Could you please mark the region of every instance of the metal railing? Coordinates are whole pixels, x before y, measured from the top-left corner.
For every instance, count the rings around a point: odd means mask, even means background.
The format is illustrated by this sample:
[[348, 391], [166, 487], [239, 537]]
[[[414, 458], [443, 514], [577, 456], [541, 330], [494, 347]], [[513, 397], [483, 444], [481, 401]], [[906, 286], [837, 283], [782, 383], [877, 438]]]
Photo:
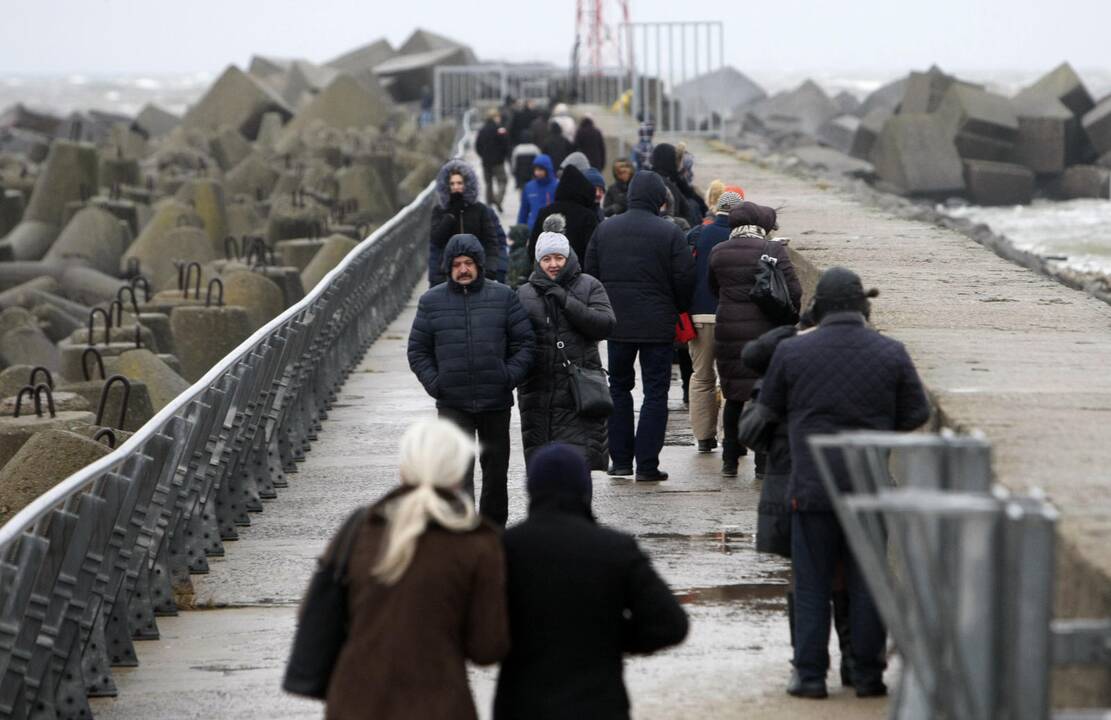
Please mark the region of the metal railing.
[[[1111, 620], [1053, 621], [1054, 567], [1057, 513], [1038, 492], [1020, 497], [992, 484], [990, 445], [978, 436], [854, 432], [810, 437], [810, 446], [824, 484], [880, 614], [903, 658], [902, 673], [890, 716], [898, 719], [941, 718], [952, 720], [1045, 720], [1050, 717], [1050, 671], [1053, 665], [1111, 665]], [[1069, 713], [1057, 713], [1054, 718], [1080, 717]]]
[[207, 557], [224, 555], [224, 545], [290, 481], [348, 374], [405, 303], [424, 268], [428, 217], [435, 195], [431, 184], [418, 198], [356, 247], [300, 301], [257, 331], [115, 450], [44, 493], [0, 528], [0, 718], [91, 718], [87, 697], [117, 694], [110, 667], [137, 665], [133, 641], [158, 638], [157, 615], [176, 615], [175, 592], [190, 588], [189, 575], [208, 571]]

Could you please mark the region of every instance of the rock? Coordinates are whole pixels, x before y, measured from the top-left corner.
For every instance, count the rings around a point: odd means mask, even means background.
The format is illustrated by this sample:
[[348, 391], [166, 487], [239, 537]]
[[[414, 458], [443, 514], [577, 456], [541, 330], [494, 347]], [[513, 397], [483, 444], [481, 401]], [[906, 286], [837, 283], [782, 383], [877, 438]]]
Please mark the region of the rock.
[[37, 179], [24, 216], [24, 220], [35, 220], [61, 227], [66, 204], [72, 201], [85, 200], [95, 194], [99, 186], [98, 170], [99, 160], [96, 149], [93, 145], [57, 139], [52, 145], [44, 166]]
[[190, 383], [197, 381], [214, 365], [248, 338], [256, 327], [244, 307], [234, 306], [218, 307], [183, 307], [175, 309], [170, 318], [171, 326], [179, 353], [183, 377]]
[[979, 160], [964, 160], [966, 186], [968, 194], [973, 203], [984, 206], [1009, 205], [1026, 205], [1032, 200], [1035, 176], [1033, 171], [1022, 165]]
[[39, 220], [23, 220], [0, 241], [0, 261], [32, 261], [39, 260], [44, 257], [58, 236], [59, 230], [58, 226]]
[[76, 433], [60, 429], [52, 429], [38, 432], [28, 439], [0, 471], [0, 523], [6, 522], [41, 495], [66, 478], [112, 451], [106, 444], [88, 439]]
[[210, 236], [200, 228], [203, 223], [202, 219], [191, 207], [177, 200], [167, 199], [156, 205], [154, 215], [137, 238], [128, 249], [121, 263], [121, 272], [126, 269], [126, 265], [130, 258], [137, 258], [140, 263], [140, 270], [150, 281], [154, 290], [177, 288], [177, 272], [173, 260], [207, 262], [215, 258], [214, 244]]
[[0, 238], [8, 234], [21, 220], [24, 210], [23, 194], [17, 190], [2, 190], [0, 194]]
[[893, 114], [885, 108], [875, 108], [862, 118], [853, 137], [853, 142], [849, 152], [851, 157], [861, 160], [868, 161], [872, 150], [887, 121]]
[[863, 117], [878, 109], [886, 110], [888, 114], [895, 114], [903, 99], [907, 83], [906, 78], [902, 78], [886, 84], [869, 94], [861, 104], [857, 114]]
[[1018, 135], [1018, 118], [1008, 98], [966, 85], [957, 83], [950, 86], [937, 110], [937, 115], [944, 120], [948, 134], [952, 138], [961, 157], [966, 159], [1003, 160], [1011, 155]]
[[133, 382], [141, 382], [146, 385], [155, 414], [190, 386], [189, 384], [162, 359], [147, 349], [138, 349], [125, 352], [118, 356], [112, 365], [112, 372], [123, 375]]
[[220, 128], [214, 136], [209, 140], [210, 153], [222, 169], [226, 171], [236, 166], [253, 151], [251, 145], [235, 127], [225, 126]]
[[204, 228], [212, 242], [213, 250], [217, 255], [223, 252], [225, 238], [228, 234], [225, 196], [222, 183], [215, 179], [192, 179], [181, 187], [175, 196], [179, 200], [191, 205], [201, 219]]
[[280, 175], [278, 171], [269, 166], [263, 159], [259, 153], [250, 153], [225, 176], [224, 186], [229, 196], [241, 195], [248, 196], [253, 199], [259, 196], [268, 197], [271, 193]]
[[1094, 107], [1082, 116], [1081, 124], [1088, 138], [1098, 154], [1102, 155], [1111, 152], [1111, 94], [1103, 99]]
[[900, 114], [889, 119], [874, 146], [870, 157], [879, 177], [906, 195], [944, 196], [959, 194], [964, 190], [963, 165], [945, 125], [936, 114]]
[[1083, 198], [1111, 199], [1111, 169], [1093, 165], [1076, 165], [1065, 170], [1061, 177], [1053, 181], [1048, 188], [1048, 192], [1053, 196], [1063, 200]]
[[8, 330], [0, 339], [0, 362], [5, 366], [21, 365], [42, 366], [54, 373], [61, 372], [61, 354], [58, 348], [37, 325], [32, 327], [24, 325]]
[[172, 113], [156, 105], [149, 103], [140, 111], [134, 122], [153, 138], [164, 137], [181, 125], [181, 119]]
[[312, 238], [300, 238], [302, 239], [285, 240], [278, 242], [276, 248], [279, 257], [284, 265], [294, 267], [300, 271], [304, 271], [323, 244], [325, 240]]
[[342, 235], [337, 234], [327, 238], [319, 251], [301, 274], [302, 284], [306, 292], [315, 287], [325, 275], [338, 265], [343, 258], [359, 244], [355, 241]]
[[325, 126], [339, 130], [381, 125], [389, 116], [391, 102], [387, 94], [380, 90], [376, 92], [363, 86], [350, 76], [339, 75], [289, 122], [283, 131], [283, 140], [308, 128], [316, 121], [322, 122]]
[[[225, 305], [242, 307], [246, 309], [251, 322], [251, 332], [263, 326], [283, 311], [285, 307], [282, 291], [276, 283], [257, 273], [246, 271], [232, 272], [223, 278]], [[180, 341], [175, 334], [175, 341], [181, 349]], [[173, 320], [171, 315], [171, 325]]]
[[1058, 99], [1027, 96], [1013, 101], [1019, 124], [1019, 130], [1009, 161], [1031, 168], [1037, 174], [1047, 175], [1063, 172], [1066, 162], [1069, 128], [1076, 123], [1071, 113]]
[[232, 126], [249, 139], [256, 137], [262, 116], [268, 112], [277, 112], [288, 118], [293, 114], [281, 98], [273, 91], [235, 66], [229, 66], [198, 102], [190, 108], [183, 119], [183, 127], [191, 129], [209, 131], [217, 130], [222, 126]]
[[1094, 107], [1094, 102], [1083, 82], [1069, 63], [1064, 62], [1020, 92], [1018, 97], [1025, 98], [1031, 97], [1056, 99], [1066, 106], [1076, 117], [1082, 116]]
[[107, 211], [94, 207], [85, 207], [77, 213], [67, 225], [46, 255], [45, 260], [66, 263], [78, 263], [101, 271], [106, 274], [114, 274], [119, 271], [121, 257], [131, 243], [131, 237], [127, 225]]
[[823, 144], [847, 155], [852, 152], [855, 137], [861, 123], [860, 119], [853, 115], [842, 115], [834, 118], [818, 129], [817, 139]]

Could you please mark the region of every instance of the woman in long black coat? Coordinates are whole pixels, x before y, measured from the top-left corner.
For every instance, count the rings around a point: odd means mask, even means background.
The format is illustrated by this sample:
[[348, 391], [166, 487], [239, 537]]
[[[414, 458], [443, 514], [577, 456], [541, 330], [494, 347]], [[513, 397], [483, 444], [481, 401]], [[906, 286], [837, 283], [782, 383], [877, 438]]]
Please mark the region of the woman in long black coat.
[[598, 342], [607, 338], [617, 322], [607, 293], [599, 280], [582, 272], [578, 259], [565, 237], [556, 233], [543, 233], [538, 242], [538, 263], [528, 282], [518, 289], [519, 298], [527, 311], [537, 336], [537, 358], [527, 379], [517, 388], [526, 460], [538, 448], [552, 442], [562, 442], [580, 449], [592, 469], [606, 470], [608, 458], [607, 418], [583, 418], [576, 412], [570, 377], [556, 346], [557, 339], [564, 342], [563, 351], [571, 362], [583, 368], [602, 369]]
[[732, 229], [730, 238], [714, 247], [710, 254], [708, 279], [710, 290], [719, 300], [714, 331], [716, 360], [723, 395], [726, 401], [723, 413], [723, 475], [736, 476], [741, 449], [737, 438], [739, 420], [744, 403], [750, 399], [759, 374], [743, 364], [741, 356], [744, 346], [780, 324], [770, 318], [749, 298], [763, 253], [775, 258], [787, 284], [792, 302], [796, 310], [800, 306], [802, 289], [790, 259], [786, 245], [766, 236], [777, 227], [775, 210], [746, 201], [729, 213], [729, 222]]

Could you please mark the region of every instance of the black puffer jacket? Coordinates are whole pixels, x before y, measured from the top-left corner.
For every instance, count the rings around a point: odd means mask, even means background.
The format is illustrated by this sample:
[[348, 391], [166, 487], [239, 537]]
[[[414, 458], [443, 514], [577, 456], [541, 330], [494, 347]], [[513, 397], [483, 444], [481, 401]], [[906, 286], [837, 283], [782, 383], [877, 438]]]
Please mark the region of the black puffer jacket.
[[534, 258], [536, 241], [543, 230], [544, 220], [552, 214], [562, 214], [566, 220], [566, 227], [562, 232], [568, 239], [572, 249], [580, 258], [585, 256], [588, 243], [599, 223], [595, 201], [595, 191], [593, 185], [576, 167], [570, 165], [563, 169], [555, 194], [555, 201], [541, 210], [533, 227], [529, 243], [529, 257]]
[[693, 227], [699, 225], [706, 214], [707, 210], [705, 203], [684, 179], [680, 176], [676, 149], [672, 144], [660, 143], [653, 148], [651, 159], [652, 171], [660, 175], [673, 195], [675, 203], [674, 216], [683, 218]]
[[567, 156], [574, 151], [573, 143], [564, 136], [561, 128], [558, 123], [550, 122], [547, 137], [544, 143], [541, 144], [542, 151], [551, 158], [554, 167], [559, 167]]
[[[576, 412], [568, 373], [556, 348], [556, 324], [558, 324], [558, 338], [564, 342], [566, 356], [579, 367], [602, 369], [597, 343], [607, 338], [617, 321], [603, 285], [592, 276], [582, 273], [577, 257], [572, 254], [562, 272], [554, 281], [537, 268], [527, 282], [518, 289], [518, 296], [527, 311], [537, 338], [536, 361], [527, 379], [518, 389], [523, 441], [526, 459], [539, 447], [552, 442], [560, 442], [580, 448], [592, 469], [605, 470], [608, 456], [607, 423], [606, 418], [581, 418]], [[564, 304], [560, 302], [558, 294], [546, 294], [553, 285], [563, 289]]]
[[574, 149], [581, 152], [588, 158], [591, 168], [605, 168], [606, 150], [604, 137], [590, 117], [584, 117], [580, 122], [574, 137]]
[[[514, 292], [506, 286], [481, 276], [486, 260], [482, 246], [474, 235], [457, 235], [448, 242], [444, 258], [444, 271], [449, 280], [425, 292], [420, 299], [408, 344], [409, 366], [430, 396], [436, 399], [437, 406], [472, 412], [503, 410], [513, 405], [512, 390], [525, 379], [534, 358], [535, 336], [527, 313]], [[451, 261], [462, 254], [473, 258], [480, 268], [480, 277], [463, 287], [451, 280], [448, 271]]]
[[[437, 205], [432, 209], [428, 277], [429, 285], [434, 286], [444, 282], [446, 278], [442, 262], [445, 245], [454, 235], [465, 234], [476, 236], [480, 241], [487, 256], [492, 259], [485, 273], [488, 278], [494, 279], [500, 250], [497, 230], [485, 205], [478, 201], [478, 177], [471, 166], [460, 160], [450, 160], [442, 166], [436, 180]], [[461, 174], [464, 179], [463, 204], [462, 212], [457, 212], [451, 207], [450, 178], [452, 174]]]
[[508, 131], [504, 127], [499, 125], [492, 119], [487, 119], [483, 126], [477, 134], [475, 142], [475, 150], [481, 159], [484, 166], [491, 167], [502, 165], [508, 160], [511, 148], [510, 148]]
[[658, 216], [658, 211], [667, 198], [661, 177], [651, 172], [638, 172], [630, 183], [629, 208], [625, 213], [607, 219], [600, 224], [588, 246], [584, 269], [603, 283], [613, 305], [618, 323], [609, 340], [622, 342], [669, 343], [673, 341], [678, 314], [689, 305], [694, 282], [694, 264], [683, 232], [674, 224]]

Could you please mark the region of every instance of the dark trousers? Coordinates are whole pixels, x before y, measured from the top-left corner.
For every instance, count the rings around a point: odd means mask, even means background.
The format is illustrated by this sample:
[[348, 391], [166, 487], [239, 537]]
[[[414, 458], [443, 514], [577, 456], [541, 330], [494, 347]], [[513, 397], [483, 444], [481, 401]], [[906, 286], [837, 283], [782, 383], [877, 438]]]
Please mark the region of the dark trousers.
[[689, 391], [690, 381], [693, 374], [693, 365], [691, 356], [688, 349], [688, 346], [684, 344], [675, 348], [675, 360], [679, 367], [683, 393], [683, 403], [689, 403]]
[[[438, 408], [440, 417], [451, 421], [472, 437], [477, 436], [480, 448], [479, 460], [482, 470], [482, 486], [479, 507], [481, 514], [495, 524], [504, 527], [508, 516], [507, 476], [510, 453], [510, 427], [511, 409], [487, 412], [472, 413], [449, 408]], [[473, 461], [465, 479], [465, 487], [473, 499], [475, 494], [474, 485], [474, 467]]]
[[[726, 399], [724, 405], [722, 415], [722, 430], [723, 434], [722, 449], [722, 461], [729, 463], [737, 463], [739, 458], [747, 454], [747, 449], [741, 445], [738, 438], [739, 434], [739, 423], [744, 407], [744, 402]], [[763, 453], [756, 455], [756, 472], [762, 472], [764, 462]]]
[[504, 162], [494, 165], [483, 165], [484, 182], [486, 188], [486, 192], [485, 196], [487, 205], [496, 205], [500, 207], [506, 191], [508, 180]]
[[[668, 416], [667, 397], [670, 384], [673, 353], [673, 343], [630, 343], [609, 341], [607, 345], [610, 389], [614, 410], [608, 421], [609, 449], [614, 465], [618, 467], [631, 467], [635, 458], [637, 471], [651, 473], [658, 470], [659, 456], [665, 438]], [[639, 420], [634, 430], [634, 412], [631, 392], [635, 385], [634, 363], [639, 355], [644, 394]]]
[[881, 680], [886, 664], [885, 652], [886, 632], [835, 514], [831, 512], [793, 512], [792, 517], [792, 562], [795, 585], [794, 617], [795, 629], [794, 663], [803, 681], [825, 680], [829, 664], [830, 607], [834, 577], [839, 561], [844, 563], [849, 615], [848, 621], [854, 679], [858, 684]]

